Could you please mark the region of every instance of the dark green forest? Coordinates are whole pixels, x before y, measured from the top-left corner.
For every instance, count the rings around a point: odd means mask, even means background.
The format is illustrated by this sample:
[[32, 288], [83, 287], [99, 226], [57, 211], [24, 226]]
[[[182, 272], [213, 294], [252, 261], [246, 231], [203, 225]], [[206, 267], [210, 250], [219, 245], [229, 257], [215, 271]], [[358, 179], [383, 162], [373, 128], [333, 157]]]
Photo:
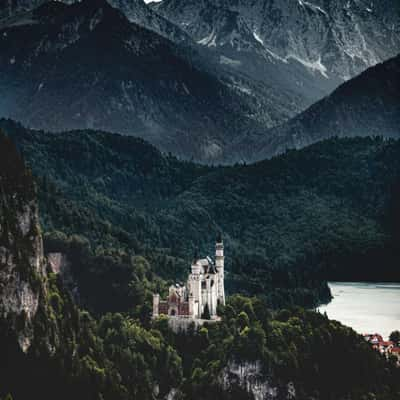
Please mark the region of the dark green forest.
[[[67, 254], [81, 297], [78, 307], [60, 277], [50, 272], [31, 281], [41, 297], [33, 328], [34, 339], [27, 353], [22, 352], [17, 339], [26, 322], [24, 315], [14, 320], [0, 316], [0, 398], [9, 400], [46, 399], [141, 400], [163, 398], [174, 390], [177, 400], [253, 400], [234, 375], [235, 368], [252, 368], [258, 383], [276, 391], [279, 400], [288, 398], [288, 390], [295, 390], [297, 400], [395, 400], [400, 394], [400, 368], [375, 351], [352, 330], [317, 313], [297, 307], [293, 303], [314, 303], [330, 293], [315, 296], [329, 276], [327, 269], [337, 254], [325, 254], [323, 244], [335, 238], [326, 227], [334, 228], [333, 217], [323, 214], [329, 209], [333, 215], [335, 210], [326, 199], [325, 208], [315, 202], [294, 206], [295, 194], [318, 183], [321, 198], [328, 192], [346, 193], [342, 201], [350, 222], [345, 228], [338, 226], [335, 233], [345, 232], [334, 242], [339, 253], [343, 246], [356, 261], [362, 254], [349, 252], [357, 241], [372, 242], [363, 255], [377, 244], [391, 248], [398, 232], [395, 182], [397, 177], [399, 143], [372, 139], [333, 140], [256, 165], [218, 168], [201, 167], [162, 155], [141, 141], [128, 140], [138, 150], [137, 159], [158, 157], [157, 169], [136, 167], [137, 183], [129, 189], [128, 180], [111, 190], [95, 182], [98, 178], [113, 185], [118, 174], [135, 167], [132, 159], [124, 160], [120, 170], [101, 156], [101, 148], [109, 156], [114, 140], [111, 135], [84, 132], [57, 137], [18, 129], [12, 135], [33, 171], [39, 191], [46, 251], [61, 251]], [[230, 256], [230, 290], [269, 292], [258, 296], [230, 295], [226, 307], [220, 307], [221, 322], [178, 333], [171, 332], [165, 317], [151, 322], [148, 298], [153, 290], [164, 291], [168, 279], [179, 276], [187, 268], [185, 253], [198, 245], [205, 251], [220, 226], [223, 230]], [[232, 209], [219, 215], [210, 205], [212, 199], [224, 207], [248, 203], [248, 211], [243, 212], [243, 221], [258, 221], [259, 228], [271, 213], [269, 206], [281, 211], [282, 223], [290, 220], [297, 228], [300, 221], [283, 213], [312, 209], [306, 215], [315, 235], [309, 244], [321, 242], [314, 252], [315, 263], [305, 266], [306, 252], [302, 265], [294, 255], [304, 250], [298, 236], [296, 252], [287, 250], [286, 264], [272, 258], [275, 241], [264, 231], [265, 249], [249, 222], [243, 223], [243, 245], [235, 237], [240, 221]], [[9, 201], [20, 201], [22, 207], [35, 196], [32, 174], [26, 170], [11, 141], [0, 134], [0, 202], [5, 228], [13, 229], [15, 217], [4, 211]], [[357, 160], [358, 176], [367, 182], [355, 181], [351, 171], [336, 170], [339, 158], [345, 166], [349, 159]], [[285, 208], [283, 191], [279, 201], [266, 200], [273, 189], [286, 188], [292, 208]], [[97, 151], [102, 161], [80, 174], [78, 165]], [[30, 243], [16, 237], [14, 254], [29, 254]], [[287, 225], [274, 232], [279, 239], [297, 237]], [[219, 223], [202, 227], [208, 213], [213, 214]], [[52, 144], [45, 152], [39, 142], [32, 147], [35, 139]], [[305, 160], [311, 163], [320, 160], [320, 168], [304, 167]], [[29, 272], [26, 265], [18, 265], [20, 277]], [[336, 179], [327, 177], [339, 175], [344, 180], [331, 189]], [[123, 150], [128, 148], [124, 138], [117, 136]], [[72, 141], [79, 147], [68, 155]], [[63, 136], [67, 143], [59, 144], [56, 152], [55, 145]], [[82, 147], [86, 150], [79, 157], [72, 159]], [[190, 238], [194, 226], [198, 228], [197, 236]], [[254, 204], [261, 205], [257, 219]], [[110, 141], [96, 148], [99, 140]], [[317, 227], [323, 220], [327, 226], [323, 229]], [[163, 236], [164, 228], [174, 237]], [[244, 244], [253, 242], [254, 248], [246, 248]], [[121, 218], [128, 209], [131, 217]], [[329, 147], [330, 158], [322, 150]], [[324, 177], [317, 177], [325, 166]], [[196, 203], [188, 200], [195, 195]], [[171, 187], [162, 189], [168, 181]]]
[[[296, 389], [296, 399], [313, 400], [395, 400], [400, 392], [400, 370], [392, 359], [388, 361], [365, 342], [363, 338], [350, 329], [319, 314], [298, 309], [282, 310], [271, 314], [260, 299], [231, 296], [226, 307], [221, 310], [222, 323], [205, 325], [198, 332], [194, 328], [184, 333], [174, 333], [169, 330], [167, 320], [162, 318], [145, 327], [138, 321], [120, 313], [106, 314], [97, 321], [86, 312], [77, 310], [54, 276], [50, 276], [50, 314], [40, 314], [36, 326], [37, 341], [27, 355], [15, 345], [14, 335], [5, 334], [7, 327], [1, 325], [0, 396], [12, 395], [11, 399], [106, 399], [115, 400], [164, 398], [172, 388], [177, 389], [177, 398], [183, 400], [253, 400], [252, 396], [242, 388], [229, 371], [238, 366], [245, 368], [257, 365], [256, 379], [275, 389], [279, 399], [287, 399], [288, 383]], [[50, 324], [56, 324], [58, 345], [54, 354], [48, 351], [45, 333]], [[22, 375], [25, 382], [21, 386]]]
[[[332, 139], [255, 164], [226, 167], [209, 167], [181, 161], [170, 155], [166, 155], [140, 139], [94, 131], [76, 131], [57, 134], [28, 130], [11, 121], [2, 120], [0, 125], [15, 141], [37, 179], [46, 248], [52, 251], [64, 251], [72, 258], [82, 287], [83, 298], [91, 310], [103, 312], [125, 309], [132, 306], [132, 297], [147, 298], [155, 286], [163, 285], [156, 279], [173, 280], [185, 277], [189, 263], [196, 249], [212, 254], [216, 232], [223, 232], [227, 257], [227, 292], [263, 295], [270, 306], [295, 305], [311, 306], [330, 299], [325, 280], [359, 280], [400, 281], [398, 265], [399, 253], [397, 244], [400, 236], [400, 141], [375, 138]], [[105, 304], [89, 304], [93, 298], [102, 298], [93, 292], [99, 289], [109, 292], [109, 279], [114, 280], [115, 303], [104, 300]], [[110, 273], [110, 259], [119, 266], [120, 274]], [[98, 279], [100, 285], [90, 285], [91, 279]], [[133, 282], [129, 289], [126, 282]], [[124, 296], [129, 290], [131, 297]]]

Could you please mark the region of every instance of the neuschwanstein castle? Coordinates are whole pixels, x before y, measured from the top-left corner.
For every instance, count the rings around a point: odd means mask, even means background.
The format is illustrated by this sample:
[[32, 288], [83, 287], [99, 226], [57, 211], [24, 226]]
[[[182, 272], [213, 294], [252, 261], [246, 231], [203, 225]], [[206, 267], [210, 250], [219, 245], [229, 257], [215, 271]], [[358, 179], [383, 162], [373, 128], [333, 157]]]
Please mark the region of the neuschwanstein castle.
[[224, 278], [224, 245], [220, 235], [217, 239], [215, 247], [215, 261], [209, 257], [201, 259], [194, 258], [191, 266], [191, 270], [186, 285], [182, 286], [177, 284], [170, 287], [168, 298], [164, 301], [160, 300], [159, 294], [153, 294], [153, 319], [162, 314], [170, 317], [170, 320], [185, 322], [185, 320], [189, 322], [193, 321], [198, 322], [209, 315], [210, 320], [219, 320], [217, 313], [217, 304], [225, 305]]

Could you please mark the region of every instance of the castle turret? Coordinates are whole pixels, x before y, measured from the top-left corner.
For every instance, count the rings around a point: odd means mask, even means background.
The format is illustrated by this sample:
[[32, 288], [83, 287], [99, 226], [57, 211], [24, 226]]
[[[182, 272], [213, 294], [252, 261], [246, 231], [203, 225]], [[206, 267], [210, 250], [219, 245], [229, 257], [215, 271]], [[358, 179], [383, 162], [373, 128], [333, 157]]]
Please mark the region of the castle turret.
[[201, 288], [201, 275], [202, 269], [201, 265], [198, 260], [195, 259], [192, 264], [191, 269], [191, 273], [188, 279], [189, 292], [192, 297], [192, 314], [193, 318], [199, 318], [201, 314], [202, 301]]
[[219, 303], [225, 305], [224, 281], [224, 247], [222, 237], [223, 236], [219, 233], [217, 237], [216, 244], [215, 264], [218, 275], [218, 292], [217, 294]]
[[159, 315], [159, 309], [160, 295], [158, 294], [153, 294], [153, 318], [157, 318]]
[[194, 318], [198, 315], [195, 312], [195, 302], [194, 297], [192, 293], [190, 293], [189, 296], [188, 300], [189, 304], [189, 316], [190, 318]]

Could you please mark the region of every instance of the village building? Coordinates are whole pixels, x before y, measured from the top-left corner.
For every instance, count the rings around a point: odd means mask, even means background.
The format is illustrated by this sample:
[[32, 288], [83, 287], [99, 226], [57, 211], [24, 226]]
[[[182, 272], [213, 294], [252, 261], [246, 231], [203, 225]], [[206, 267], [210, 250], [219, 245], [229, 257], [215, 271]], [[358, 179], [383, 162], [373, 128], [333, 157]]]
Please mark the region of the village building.
[[379, 344], [379, 343], [383, 342], [383, 338], [380, 334], [376, 333], [374, 334], [365, 334], [363, 335], [365, 340], [374, 346], [374, 345], [378, 346]]
[[393, 347], [390, 352], [390, 355], [396, 358], [397, 360], [397, 364], [400, 368], [400, 347]]
[[373, 334], [364, 334], [363, 336], [366, 341], [371, 345], [373, 349], [386, 356], [387, 357], [393, 356], [397, 358], [397, 363], [400, 367], [400, 348], [393, 342], [389, 340], [385, 341], [381, 335], [377, 333]]
[[196, 255], [192, 263], [190, 272], [186, 284], [183, 285], [177, 284], [170, 286], [168, 296], [166, 300], [161, 300], [159, 294], [153, 294], [153, 318], [163, 315], [168, 316], [171, 321], [175, 321], [175, 325], [183, 326], [187, 322], [193, 322], [200, 324], [205, 321], [218, 321], [217, 308], [219, 304], [225, 305], [224, 274], [224, 247], [222, 237], [218, 236], [216, 241], [215, 250], [215, 258], [208, 257], [199, 259]]

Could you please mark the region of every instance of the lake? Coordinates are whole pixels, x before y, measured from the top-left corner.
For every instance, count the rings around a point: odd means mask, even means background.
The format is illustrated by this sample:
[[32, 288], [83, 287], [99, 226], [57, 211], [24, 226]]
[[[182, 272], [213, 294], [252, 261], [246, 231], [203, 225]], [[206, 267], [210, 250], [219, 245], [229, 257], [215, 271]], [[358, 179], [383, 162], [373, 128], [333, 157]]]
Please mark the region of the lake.
[[328, 282], [334, 299], [329, 304], [319, 307], [319, 311], [322, 313], [326, 312], [329, 318], [338, 321], [352, 328], [359, 333], [380, 333], [386, 340], [392, 331], [396, 330], [400, 330], [400, 284], [392, 283], [372, 283], [352, 282], [348, 283], [338, 282]]

